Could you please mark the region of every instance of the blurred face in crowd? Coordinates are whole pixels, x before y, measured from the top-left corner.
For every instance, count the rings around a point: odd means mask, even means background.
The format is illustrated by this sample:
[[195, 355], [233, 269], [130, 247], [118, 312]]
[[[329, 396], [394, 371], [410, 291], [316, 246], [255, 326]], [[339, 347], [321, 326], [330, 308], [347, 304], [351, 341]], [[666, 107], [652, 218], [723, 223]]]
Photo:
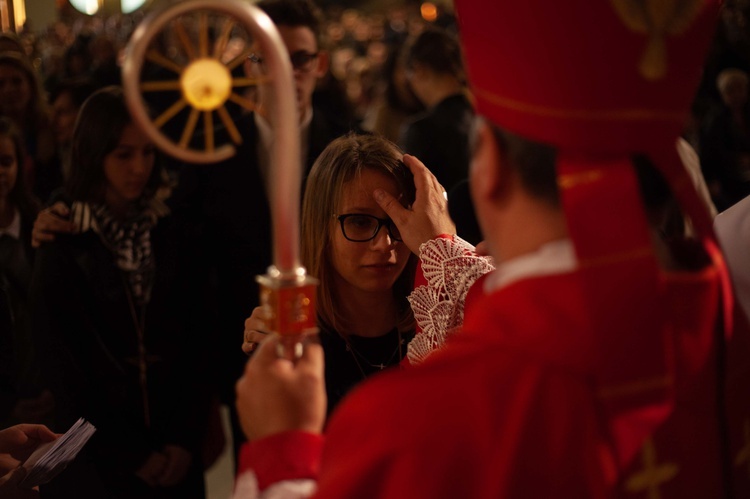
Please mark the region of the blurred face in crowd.
[[77, 117], [79, 109], [75, 104], [69, 92], [62, 92], [55, 100], [52, 105], [53, 117], [53, 128], [58, 145], [67, 145], [71, 143], [75, 121]]
[[10, 137], [6, 135], [0, 135], [0, 203], [5, 202], [16, 183], [18, 172], [17, 156], [14, 143]]
[[[360, 242], [350, 241], [345, 237], [338, 220], [334, 219], [334, 224], [329, 256], [331, 264], [335, 272], [334, 282], [339, 296], [349, 296], [353, 293], [392, 293], [392, 288], [408, 262], [410, 252], [406, 245], [393, 239], [386, 226], [381, 226], [374, 238], [368, 241]], [[402, 197], [395, 180], [380, 172], [370, 169], [363, 169], [360, 175], [344, 184], [342, 198], [338, 206], [337, 215], [352, 214], [371, 215], [382, 219], [389, 218], [372, 197], [372, 192], [376, 189], [382, 189], [397, 198]], [[352, 231], [356, 231], [358, 226], [356, 218], [354, 218]]]
[[[297, 107], [300, 120], [304, 118], [312, 103], [312, 95], [318, 79], [326, 73], [328, 65], [327, 54], [319, 52], [319, 48], [314, 33], [310, 28], [302, 26], [293, 27], [282, 25], [276, 26], [292, 61], [294, 81], [297, 101]], [[270, 104], [267, 100], [269, 99], [269, 94], [264, 85], [260, 85], [258, 89], [261, 106], [267, 109]], [[263, 74], [263, 68], [254, 63], [249, 70], [254, 77]]]
[[133, 124], [129, 124], [124, 129], [117, 147], [105, 157], [103, 166], [106, 184], [105, 189], [105, 201], [110, 208], [116, 211], [125, 207], [140, 197], [148, 183], [154, 166], [155, 150], [151, 141], [140, 129]]
[[14, 66], [5, 64], [0, 64], [0, 108], [7, 113], [16, 113], [23, 112], [27, 107], [31, 98], [31, 86], [24, 72]]
[[411, 67], [404, 68], [404, 73], [407, 84], [413, 94], [421, 103], [426, 105], [427, 98], [426, 94], [430, 86], [429, 79], [429, 71], [422, 64], [415, 64]]

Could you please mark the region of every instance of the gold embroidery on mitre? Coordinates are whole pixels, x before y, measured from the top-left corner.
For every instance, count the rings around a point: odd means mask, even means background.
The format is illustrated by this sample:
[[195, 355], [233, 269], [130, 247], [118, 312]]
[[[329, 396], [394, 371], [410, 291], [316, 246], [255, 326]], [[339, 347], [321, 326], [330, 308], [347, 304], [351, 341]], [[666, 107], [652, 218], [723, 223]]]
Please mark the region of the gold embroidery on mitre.
[[648, 439], [642, 446], [641, 453], [643, 469], [631, 475], [625, 483], [625, 488], [628, 492], [635, 493], [640, 493], [645, 491], [650, 499], [661, 499], [660, 487], [665, 483], [672, 480], [679, 473], [679, 466], [674, 463], [665, 463], [657, 465], [656, 448], [652, 439]]
[[512, 98], [478, 87], [474, 89], [474, 95], [495, 106], [508, 110], [545, 118], [554, 118], [572, 121], [607, 122], [618, 122], [661, 121], [675, 123], [684, 123], [687, 115], [685, 111], [676, 111], [665, 109], [635, 108], [594, 109], [553, 107], [544, 105], [540, 105]]
[[607, 266], [629, 261], [640, 260], [647, 258], [653, 258], [654, 252], [652, 246], [644, 246], [623, 252], [606, 254], [595, 258], [579, 258], [578, 265], [579, 269], [589, 269], [602, 266]]
[[634, 32], [647, 34], [650, 39], [639, 64], [639, 73], [648, 80], [657, 80], [666, 76], [667, 58], [664, 38], [668, 35], [677, 35], [682, 33], [692, 25], [704, 4], [704, 0], [610, 0], [619, 18], [627, 28]]
[[600, 169], [595, 169], [593, 170], [586, 170], [574, 173], [563, 174], [559, 175], [557, 181], [559, 188], [564, 189], [568, 189], [600, 180], [604, 176], [604, 172]]

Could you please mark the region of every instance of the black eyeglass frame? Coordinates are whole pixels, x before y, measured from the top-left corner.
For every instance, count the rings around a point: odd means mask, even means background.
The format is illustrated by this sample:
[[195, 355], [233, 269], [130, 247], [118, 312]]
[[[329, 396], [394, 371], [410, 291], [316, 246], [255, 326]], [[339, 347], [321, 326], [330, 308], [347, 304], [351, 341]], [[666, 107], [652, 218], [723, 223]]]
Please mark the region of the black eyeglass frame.
[[[307, 72], [311, 70], [310, 63], [316, 59], [320, 54], [320, 52], [311, 53], [304, 50], [300, 50], [290, 54], [290, 59], [293, 69], [300, 71]], [[264, 61], [262, 57], [255, 53], [252, 53], [247, 56], [248, 60], [256, 64], [262, 65]]]
[[[383, 226], [387, 228], [390, 238], [395, 241], [402, 242], [402, 239], [399, 232], [399, 236], [394, 235], [394, 228], [397, 232], [398, 230], [393, 221], [388, 218], [380, 218], [373, 215], [357, 213], [350, 213], [341, 215], [333, 214], [333, 217], [338, 220], [343, 236], [348, 240], [354, 242], [368, 242], [376, 238]], [[344, 227], [344, 223], [346, 219], [353, 216], [364, 217], [376, 220], [378, 224], [370, 237], [366, 239], [352, 239], [347, 234]]]

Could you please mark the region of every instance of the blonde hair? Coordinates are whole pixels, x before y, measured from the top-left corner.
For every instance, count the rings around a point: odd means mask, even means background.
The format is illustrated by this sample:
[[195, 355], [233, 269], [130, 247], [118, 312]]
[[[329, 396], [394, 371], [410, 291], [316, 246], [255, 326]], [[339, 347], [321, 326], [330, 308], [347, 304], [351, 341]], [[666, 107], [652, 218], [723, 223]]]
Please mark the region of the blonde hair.
[[[344, 297], [337, 297], [333, 282], [334, 270], [330, 260], [330, 249], [333, 235], [338, 226], [333, 214], [337, 211], [346, 183], [352, 180], [364, 170], [374, 170], [393, 178], [406, 203], [410, 204], [414, 201], [415, 190], [412, 175], [401, 160], [402, 154], [395, 144], [378, 135], [360, 135], [351, 133], [332, 141], [321, 154], [314, 164], [307, 180], [301, 219], [301, 259], [309, 274], [321, 280], [317, 292], [318, 323], [321, 327], [346, 334], [342, 317], [337, 313], [335, 303]], [[415, 322], [406, 297], [412, 288], [417, 259], [411, 254], [407, 265], [393, 287], [394, 296], [401, 309], [398, 319], [398, 329], [403, 332], [413, 330]]]

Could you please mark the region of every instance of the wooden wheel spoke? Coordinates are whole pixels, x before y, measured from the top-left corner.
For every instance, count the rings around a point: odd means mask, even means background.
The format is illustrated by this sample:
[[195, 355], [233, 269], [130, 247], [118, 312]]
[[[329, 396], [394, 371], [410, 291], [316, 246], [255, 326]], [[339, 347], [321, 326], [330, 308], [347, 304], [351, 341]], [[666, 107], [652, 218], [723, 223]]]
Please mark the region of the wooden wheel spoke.
[[232, 87], [239, 87], [256, 86], [269, 80], [268, 78], [256, 78], [238, 77], [232, 79]]
[[201, 12], [199, 16], [199, 53], [201, 58], [208, 57], [208, 18], [206, 12]]
[[154, 121], [154, 125], [158, 128], [160, 128], [173, 117], [178, 113], [187, 105], [187, 101], [183, 98], [181, 98], [166, 110], [158, 117]]
[[250, 48], [246, 48], [241, 54], [236, 57], [226, 65], [229, 71], [231, 71], [241, 64], [246, 60], [249, 55], [253, 53], [253, 50]]
[[233, 142], [238, 145], [242, 143], [242, 139], [240, 134], [237, 128], [231, 119], [225, 107], [222, 106], [216, 110], [222, 122], [226, 128]]
[[183, 48], [185, 53], [189, 60], [193, 61], [196, 57], [194, 48], [192, 42], [185, 29], [185, 27], [180, 18], [175, 21], [175, 30]]
[[156, 50], [152, 49], [146, 53], [146, 59], [167, 69], [175, 73], [180, 74], [184, 68], [171, 61], [164, 56]]
[[230, 18], [225, 22], [221, 33], [215, 44], [213, 57], [220, 60], [222, 54], [226, 48], [232, 31], [235, 25], [234, 20]]
[[214, 130], [212, 112], [210, 111], [204, 111], [203, 115], [204, 117], [205, 143], [205, 147], [207, 152], [213, 152], [215, 147], [214, 142]]
[[189, 142], [192, 137], [195, 130], [198, 119], [200, 115], [200, 111], [196, 109], [192, 109], [182, 134], [179, 144], [180, 147], [185, 148], [188, 146]]
[[237, 94], [233, 92], [229, 95], [228, 100], [229, 100], [237, 104], [250, 111], [256, 111], [258, 106], [253, 102], [248, 99]]
[[179, 80], [166, 80], [164, 81], [152, 81], [142, 82], [140, 87], [142, 92], [151, 92], [181, 90], [181, 85]]

